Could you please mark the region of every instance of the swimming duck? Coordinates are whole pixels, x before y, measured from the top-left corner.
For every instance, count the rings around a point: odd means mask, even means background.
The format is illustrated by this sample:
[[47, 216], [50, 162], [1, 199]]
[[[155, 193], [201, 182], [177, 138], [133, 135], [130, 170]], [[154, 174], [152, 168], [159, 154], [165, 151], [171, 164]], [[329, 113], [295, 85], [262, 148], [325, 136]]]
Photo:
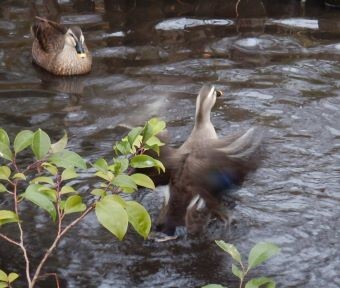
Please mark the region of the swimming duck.
[[226, 224], [230, 222], [229, 209], [225, 209], [224, 200], [229, 197], [229, 192], [233, 189], [240, 186], [248, 172], [256, 168], [257, 164], [257, 151], [261, 143], [262, 133], [254, 127], [250, 129], [219, 138], [210, 119], [211, 110], [215, 104], [216, 98], [222, 94], [212, 86], [205, 85], [201, 88], [196, 101], [195, 123], [192, 132], [184, 143], [177, 149], [168, 149], [161, 159], [169, 171], [170, 178], [169, 185], [169, 193], [157, 222], [157, 230], [169, 235], [174, 235], [177, 226], [185, 226], [190, 234], [199, 233], [208, 223], [211, 216], [216, 216]]
[[87, 74], [91, 69], [92, 61], [92, 57], [85, 43], [84, 36], [81, 29], [78, 26], [68, 27], [46, 19], [38, 17], [36, 17], [35, 23], [31, 26], [31, 31], [34, 39], [32, 49], [33, 61], [46, 70], [58, 76]]

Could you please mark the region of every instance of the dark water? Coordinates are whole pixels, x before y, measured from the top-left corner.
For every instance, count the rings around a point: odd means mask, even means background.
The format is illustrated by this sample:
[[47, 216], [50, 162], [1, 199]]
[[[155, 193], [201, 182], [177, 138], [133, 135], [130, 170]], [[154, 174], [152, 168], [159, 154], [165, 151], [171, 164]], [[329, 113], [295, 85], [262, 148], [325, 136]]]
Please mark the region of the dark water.
[[[242, 199], [235, 209], [235, 221], [228, 233], [215, 223], [199, 238], [163, 243], [145, 242], [130, 231], [124, 242], [119, 242], [100, 227], [92, 214], [66, 236], [44, 271], [57, 272], [64, 287], [197, 287], [209, 283], [219, 283], [233, 287], [238, 286], [230, 271], [231, 259], [221, 252], [212, 241], [220, 238], [237, 245], [245, 255], [256, 241], [273, 241], [282, 248], [281, 254], [257, 269], [253, 276], [267, 275], [275, 278], [279, 287], [340, 287], [340, 184], [340, 10], [325, 7], [316, 1], [308, 1], [304, 7], [297, 1], [241, 1], [237, 19], [235, 9], [236, 1], [59, 1], [59, 6], [52, 1], [36, 1], [2, 0], [0, 6], [0, 124], [13, 135], [20, 130], [42, 128], [58, 138], [66, 128], [71, 140], [71, 147], [90, 160], [110, 155], [113, 142], [126, 133], [122, 126], [141, 124], [152, 116], [162, 117], [167, 122], [174, 144], [182, 143], [192, 128], [196, 94], [203, 83], [212, 83], [225, 92], [225, 96], [217, 102], [213, 112], [213, 121], [220, 135], [257, 124], [267, 130], [267, 156], [261, 167], [238, 192]], [[56, 78], [31, 65], [30, 50], [32, 40], [29, 31], [32, 15], [38, 14], [69, 24], [79, 24], [83, 28], [87, 44], [95, 56], [92, 73], [84, 77]], [[27, 220], [34, 219], [35, 225], [25, 227], [34, 231], [27, 239], [35, 264], [42, 255], [41, 248], [49, 243], [54, 226], [46, 225], [48, 217], [28, 208]], [[0, 249], [0, 266], [6, 270], [21, 271], [23, 263], [14, 248], [1, 242]], [[157, 215], [162, 199], [161, 192], [140, 191], [135, 197], [145, 205], [153, 216]], [[39, 287], [55, 287], [51, 280]], [[80, 188], [86, 193], [87, 186]]]

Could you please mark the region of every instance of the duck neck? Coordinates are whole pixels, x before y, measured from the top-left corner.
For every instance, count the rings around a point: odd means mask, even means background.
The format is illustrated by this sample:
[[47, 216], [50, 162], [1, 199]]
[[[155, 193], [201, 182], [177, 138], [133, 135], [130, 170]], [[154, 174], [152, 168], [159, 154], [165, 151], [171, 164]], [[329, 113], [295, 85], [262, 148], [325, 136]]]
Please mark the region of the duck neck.
[[196, 117], [195, 118], [195, 122], [194, 129], [201, 129], [205, 127], [209, 127], [213, 126], [210, 119], [210, 111], [205, 111], [205, 113], [201, 113], [201, 111], [197, 111]]

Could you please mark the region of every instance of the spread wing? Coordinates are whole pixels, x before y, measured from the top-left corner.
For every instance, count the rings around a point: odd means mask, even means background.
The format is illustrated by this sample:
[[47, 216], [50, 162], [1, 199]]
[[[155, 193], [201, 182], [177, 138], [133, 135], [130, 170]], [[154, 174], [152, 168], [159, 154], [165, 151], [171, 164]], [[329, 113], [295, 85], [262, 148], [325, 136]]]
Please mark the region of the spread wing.
[[66, 31], [67, 33], [67, 28], [64, 26], [55, 22], [42, 18], [36, 17], [35, 21], [31, 28], [33, 36], [37, 39], [42, 50], [43, 50], [47, 53], [53, 52], [57, 52], [63, 49], [65, 41], [64, 38]]
[[210, 140], [206, 145], [192, 148], [191, 152], [185, 152], [181, 153], [180, 149], [170, 150], [167, 155], [163, 156], [166, 168], [176, 172], [182, 165], [184, 158], [186, 162], [187, 174], [194, 186], [199, 187], [198, 191], [205, 200], [210, 197], [221, 199], [229, 191], [241, 185], [244, 180], [246, 175], [251, 171], [256, 169], [260, 160], [260, 156], [259, 149], [262, 138], [262, 133], [259, 129], [251, 128], [245, 132], [234, 134], [227, 137], [223, 137], [215, 140]]
[[260, 161], [260, 153], [259, 149], [262, 138], [262, 133], [258, 129], [252, 128], [244, 133], [223, 138], [213, 141], [205, 151], [196, 151], [193, 153], [200, 153], [196, 157], [192, 157], [191, 172], [192, 177], [203, 190], [205, 195], [201, 195], [204, 199], [214, 197], [221, 200], [228, 192], [242, 184], [247, 174], [256, 169]]
[[174, 226], [181, 225], [185, 218], [187, 228], [192, 232], [199, 230], [200, 227], [205, 225], [206, 221], [204, 217], [209, 211], [217, 215], [222, 219], [229, 219], [221, 205], [225, 200], [230, 201], [229, 192], [242, 184], [247, 174], [258, 166], [259, 160], [259, 155], [258, 151], [262, 137], [262, 133], [258, 129], [252, 128], [244, 132], [239, 133], [215, 140], [210, 140], [203, 145], [199, 145], [203, 141], [197, 141], [198, 143], [189, 150], [180, 149], [172, 149], [168, 150], [163, 153], [162, 160], [169, 172], [170, 178], [170, 196], [169, 203], [165, 203], [165, 207], [167, 211], [165, 218], [163, 231], [170, 232], [174, 230]]

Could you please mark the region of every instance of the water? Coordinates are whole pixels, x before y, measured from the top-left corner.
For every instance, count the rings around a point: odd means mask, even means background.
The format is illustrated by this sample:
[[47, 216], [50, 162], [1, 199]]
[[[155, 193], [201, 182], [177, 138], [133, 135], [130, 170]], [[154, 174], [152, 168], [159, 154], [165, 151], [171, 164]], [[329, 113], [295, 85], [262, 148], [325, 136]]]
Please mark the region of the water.
[[[241, 1], [238, 19], [235, 13], [235, 1], [171, 1], [59, 1], [59, 5], [51, 1], [31, 1], [2, 0], [0, 9], [0, 123], [12, 136], [20, 130], [42, 128], [59, 139], [65, 128], [70, 137], [70, 147], [90, 160], [111, 155], [112, 143], [124, 135], [126, 125], [139, 125], [152, 116], [158, 116], [167, 121], [173, 144], [178, 145], [185, 140], [192, 127], [196, 95], [203, 83], [212, 83], [226, 94], [218, 99], [212, 114], [214, 124], [220, 136], [241, 128], [258, 125], [267, 129], [266, 156], [260, 169], [250, 177], [238, 192], [241, 198], [234, 212], [235, 220], [228, 233], [216, 222], [201, 237], [164, 243], [145, 242], [130, 231], [124, 242], [118, 242], [97, 223], [93, 214], [89, 216], [68, 234], [47, 264], [45, 272], [57, 272], [64, 287], [198, 287], [208, 283], [220, 283], [229, 287], [237, 287], [235, 278], [230, 272], [231, 260], [213, 243], [213, 239], [221, 239], [236, 244], [245, 255], [256, 241], [272, 241], [282, 248], [281, 254], [256, 270], [252, 276], [266, 275], [275, 278], [279, 287], [340, 287], [339, 267], [340, 263], [340, 210], [339, 206], [340, 138], [340, 10], [326, 8], [315, 1], [307, 1], [305, 8], [297, 1]], [[49, 75], [30, 63], [31, 38], [29, 30], [32, 15], [48, 16], [48, 10], [51, 18], [70, 24], [82, 25], [86, 41], [94, 56], [93, 71], [88, 75], [80, 77], [60, 78]], [[54, 228], [47, 216], [28, 206], [26, 221], [34, 219], [34, 224], [24, 226], [32, 232], [27, 239], [34, 264], [42, 257], [41, 247], [48, 245]], [[1, 241], [0, 252], [0, 267], [13, 271], [22, 271], [23, 263], [15, 249]], [[140, 191], [135, 197], [147, 207], [152, 216], [156, 217], [162, 202], [161, 192]], [[39, 287], [55, 287], [52, 279], [41, 283]], [[85, 194], [88, 187], [83, 185], [81, 190]]]

